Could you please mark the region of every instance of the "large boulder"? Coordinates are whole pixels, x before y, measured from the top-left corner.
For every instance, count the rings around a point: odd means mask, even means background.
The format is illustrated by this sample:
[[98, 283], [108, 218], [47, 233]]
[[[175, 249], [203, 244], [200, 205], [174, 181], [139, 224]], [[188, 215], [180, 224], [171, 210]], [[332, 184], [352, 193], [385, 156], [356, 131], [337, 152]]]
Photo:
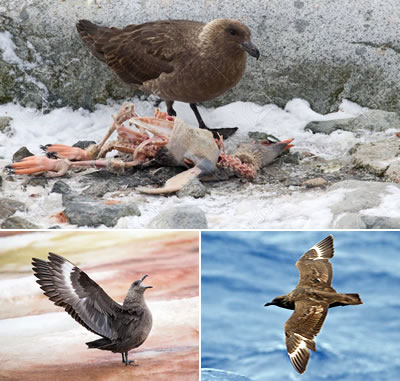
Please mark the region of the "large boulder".
[[397, 112], [400, 104], [400, 73], [398, 63], [400, 50], [398, 20], [398, 0], [386, 0], [384, 5], [374, 0], [336, 0], [315, 2], [311, 0], [273, 0], [267, 1], [251, 0], [235, 3], [225, 0], [214, 2], [206, 0], [195, 3], [184, 0], [166, 1], [98, 0], [99, 8], [93, 1], [77, 0], [58, 1], [50, 0], [33, 0], [23, 3], [13, 0], [2, 0], [0, 7], [0, 104], [15, 99], [24, 104], [43, 108], [66, 105], [89, 108], [110, 98], [124, 98], [135, 93], [131, 87], [124, 84], [101, 63], [93, 57], [79, 39], [75, 26], [76, 20], [85, 18], [104, 25], [122, 26], [156, 19], [181, 18], [208, 21], [216, 18], [229, 17], [241, 20], [251, 28], [254, 41], [262, 53], [261, 59], [257, 62], [251, 58], [244, 78], [236, 88], [215, 101], [213, 105], [238, 99], [266, 103], [272, 102], [281, 106], [294, 97], [300, 97], [309, 101], [315, 110], [324, 113], [336, 108], [342, 99], [347, 98], [364, 106]]

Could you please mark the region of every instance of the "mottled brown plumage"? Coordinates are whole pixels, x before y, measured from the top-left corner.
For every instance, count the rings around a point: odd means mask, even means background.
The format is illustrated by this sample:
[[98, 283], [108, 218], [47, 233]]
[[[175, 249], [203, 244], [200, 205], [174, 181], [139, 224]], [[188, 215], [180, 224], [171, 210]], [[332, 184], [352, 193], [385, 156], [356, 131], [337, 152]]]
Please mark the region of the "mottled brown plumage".
[[300, 273], [300, 279], [295, 289], [288, 294], [277, 297], [271, 302], [264, 305], [274, 305], [284, 308], [294, 310], [292, 315], [285, 324], [286, 345], [290, 360], [295, 369], [301, 374], [305, 372], [310, 355], [310, 349], [316, 351], [315, 343], [313, 339], [319, 333], [328, 312], [328, 309], [336, 306], [355, 305], [362, 304], [359, 294], [345, 294], [337, 293], [335, 289], [331, 287], [332, 277], [332, 265], [328, 260], [334, 256], [333, 237], [330, 235], [315, 245], [309, 250], [297, 261], [296, 265]]
[[259, 59], [260, 52], [251, 42], [251, 34], [249, 28], [238, 21], [230, 19], [216, 19], [207, 24], [188, 20], [169, 20], [149, 22], [138, 25], [129, 25], [122, 29], [98, 26], [86, 20], [80, 20], [76, 25], [82, 39], [96, 57], [107, 64], [124, 82], [134, 85], [144, 91], [155, 94], [166, 101], [168, 114], [176, 115], [172, 106], [174, 100], [190, 103], [201, 127], [206, 128], [196, 107], [196, 103], [210, 100], [224, 93], [238, 83], [246, 68], [247, 53]]

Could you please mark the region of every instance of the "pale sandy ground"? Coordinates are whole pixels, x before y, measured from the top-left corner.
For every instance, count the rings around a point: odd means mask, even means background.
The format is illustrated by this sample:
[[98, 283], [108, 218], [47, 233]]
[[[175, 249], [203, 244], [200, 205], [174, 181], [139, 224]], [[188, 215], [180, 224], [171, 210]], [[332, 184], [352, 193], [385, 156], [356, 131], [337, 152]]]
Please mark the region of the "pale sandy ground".
[[[179, 380], [198, 380], [199, 343], [198, 232], [94, 232], [76, 231], [72, 232], [46, 232], [0, 237], [0, 380]], [[121, 363], [121, 355], [99, 350], [88, 350], [85, 342], [99, 337], [84, 329], [59, 307], [54, 306], [42, 293], [32, 274], [30, 262], [32, 257], [46, 258], [49, 251], [62, 255], [83, 269], [116, 301], [122, 301], [131, 283], [145, 274], [150, 274], [145, 283], [154, 287], [146, 291], [146, 299], [153, 314], [153, 328], [147, 341], [140, 347], [130, 352], [130, 359], [135, 359], [140, 365], [136, 367], [127, 367]]]

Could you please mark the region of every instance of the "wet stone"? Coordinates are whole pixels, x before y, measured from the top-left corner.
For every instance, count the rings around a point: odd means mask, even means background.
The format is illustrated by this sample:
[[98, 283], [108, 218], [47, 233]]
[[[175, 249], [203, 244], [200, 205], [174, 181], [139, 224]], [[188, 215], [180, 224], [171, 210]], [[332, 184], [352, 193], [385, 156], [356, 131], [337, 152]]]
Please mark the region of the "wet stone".
[[4, 219], [9, 217], [13, 215], [17, 210], [22, 211], [25, 209], [25, 204], [19, 201], [10, 199], [8, 198], [0, 198], [0, 219]]
[[398, 183], [400, 183], [400, 140], [397, 137], [365, 144], [359, 144], [354, 147], [352, 151], [352, 160], [354, 167], [363, 169], [377, 176], [384, 176], [386, 180]]
[[85, 149], [92, 145], [96, 144], [96, 142], [94, 141], [79, 141], [72, 145], [72, 147], [82, 148], [80, 149]]
[[[157, 185], [161, 185], [170, 178], [181, 172], [185, 169], [173, 167], [163, 167], [158, 169], [144, 168], [132, 168], [127, 170], [122, 174], [118, 174], [105, 170], [101, 170], [84, 175], [79, 181], [85, 184], [100, 184], [102, 181], [104, 185], [104, 191], [108, 187], [110, 188], [106, 192], [119, 190], [123, 190], [129, 188], [135, 188], [139, 186]], [[99, 194], [101, 194], [103, 190], [99, 189]]]
[[279, 140], [278, 138], [273, 135], [264, 132], [254, 131], [250, 131], [249, 133], [248, 131], [248, 136], [251, 140], [256, 141], [265, 141], [278, 142]]
[[207, 229], [208, 225], [206, 215], [204, 211], [197, 207], [187, 206], [181, 206], [177, 207], [169, 208], [163, 211], [158, 215], [149, 223], [148, 228], [161, 229]]
[[42, 176], [36, 176], [28, 178], [26, 181], [24, 181], [22, 185], [25, 187], [30, 186], [42, 186], [44, 189], [48, 184], [48, 180], [46, 177]]
[[108, 204], [103, 200], [96, 200], [88, 196], [74, 195], [68, 195], [64, 194], [62, 198], [63, 205], [65, 208], [64, 212], [70, 223], [74, 225], [83, 226], [96, 227], [103, 225], [110, 227], [115, 226], [121, 217], [130, 216], [141, 216], [140, 211], [135, 203]]
[[63, 181], [61, 180], [59, 180], [55, 182], [52, 188], [51, 193], [68, 194], [72, 192], [72, 191], [69, 185]]
[[341, 119], [325, 121], [317, 121], [308, 123], [304, 129], [312, 131], [314, 133], [318, 133], [329, 134], [337, 130], [341, 130], [355, 132], [358, 130], [366, 130], [378, 132], [379, 131], [384, 131], [388, 129], [400, 129], [400, 115], [394, 112], [390, 112], [381, 110], [370, 110], [354, 118]]
[[19, 149], [13, 154], [13, 158], [12, 161], [14, 162], [18, 162], [24, 159], [25, 157], [34, 156], [25, 146]]
[[381, 205], [382, 198], [392, 193], [391, 187], [400, 189], [400, 185], [394, 184], [389, 184], [382, 182], [347, 180], [336, 183], [329, 190], [335, 190], [345, 191], [342, 198], [335, 204], [331, 206], [331, 211], [333, 215], [333, 228], [340, 229], [391, 228], [396, 228], [398, 225], [398, 218], [382, 216], [374, 217], [376, 216], [362, 215], [360, 211], [377, 208]]
[[307, 188], [325, 187], [328, 185], [328, 181], [326, 179], [319, 177], [317, 178], [309, 179], [305, 181], [301, 184]]
[[206, 196], [207, 194], [211, 194], [210, 193], [209, 189], [198, 179], [196, 178], [184, 185], [184, 187], [179, 190], [176, 195], [180, 198], [190, 196], [196, 198], [202, 198]]
[[306, 130], [313, 132], [314, 134], [317, 133], [327, 134], [328, 135], [337, 130], [340, 129], [344, 130], [349, 128], [349, 121], [352, 119], [340, 119], [340, 120], [318, 121], [308, 123], [303, 130], [308, 131]]
[[14, 135], [14, 132], [10, 125], [11, 121], [14, 120], [10, 117], [5, 116], [1, 117], [0, 118], [0, 132], [4, 133], [6, 136], [10, 137]]
[[88, 187], [84, 190], [82, 192], [83, 195], [98, 197], [101, 197], [108, 192], [114, 192], [128, 187], [113, 180], [107, 180], [109, 181], [104, 181], [94, 182]]
[[395, 218], [383, 216], [377, 216], [365, 215], [361, 217], [366, 226], [367, 229], [400, 229], [400, 218]]
[[39, 229], [39, 226], [38, 226], [23, 218], [22, 217], [14, 216], [15, 217], [10, 217], [5, 220], [1, 225], [2, 230], [3, 229], [19, 229], [17, 230], [26, 229]]
[[288, 151], [285, 151], [279, 158], [281, 161], [285, 163], [297, 165], [300, 163], [301, 159], [301, 154], [298, 152], [292, 153]]

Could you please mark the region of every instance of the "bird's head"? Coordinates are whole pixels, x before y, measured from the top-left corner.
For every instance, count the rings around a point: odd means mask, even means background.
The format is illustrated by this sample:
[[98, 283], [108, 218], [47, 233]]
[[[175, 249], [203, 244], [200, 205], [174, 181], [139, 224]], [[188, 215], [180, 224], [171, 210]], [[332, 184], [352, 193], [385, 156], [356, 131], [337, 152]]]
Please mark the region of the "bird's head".
[[267, 306], [274, 305], [279, 307], [293, 310], [294, 308], [294, 303], [288, 300], [287, 296], [286, 295], [284, 296], [279, 296], [275, 298], [270, 302], [269, 303], [265, 303], [264, 306]]
[[144, 287], [143, 282], [148, 276], [149, 275], [144, 275], [142, 278], [133, 282], [130, 287], [130, 292], [134, 292], [138, 294], [143, 294], [146, 289], [151, 288], [153, 287], [151, 286], [145, 286]]
[[260, 57], [260, 53], [257, 47], [251, 42], [251, 33], [248, 27], [239, 21], [231, 19], [216, 19], [205, 25], [201, 34], [200, 35], [200, 39], [209, 43], [221, 45], [226, 49], [233, 54], [233, 55], [244, 51], [257, 59]]

